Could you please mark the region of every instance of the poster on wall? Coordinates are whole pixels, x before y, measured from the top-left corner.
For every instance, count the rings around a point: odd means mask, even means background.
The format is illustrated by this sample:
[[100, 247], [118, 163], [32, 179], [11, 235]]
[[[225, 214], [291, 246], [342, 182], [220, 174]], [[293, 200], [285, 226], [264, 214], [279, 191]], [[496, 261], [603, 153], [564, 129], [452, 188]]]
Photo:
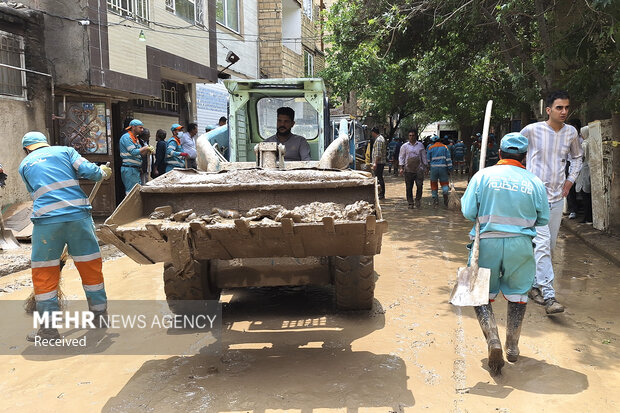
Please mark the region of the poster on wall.
[[[66, 110], [64, 119], [59, 119], [60, 144], [73, 147], [81, 154], [108, 154], [107, 123], [106, 110], [105, 103], [79, 102], [67, 102]], [[59, 112], [62, 112], [62, 104], [59, 104]]]

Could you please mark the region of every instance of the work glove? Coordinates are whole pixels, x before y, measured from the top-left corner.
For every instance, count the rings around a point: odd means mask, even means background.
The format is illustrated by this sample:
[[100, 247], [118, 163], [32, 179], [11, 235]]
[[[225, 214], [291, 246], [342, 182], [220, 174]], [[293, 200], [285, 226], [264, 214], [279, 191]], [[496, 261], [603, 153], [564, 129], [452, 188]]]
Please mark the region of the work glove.
[[189, 157], [189, 154], [185, 152], [183, 152], [179, 154], [181, 155], [179, 156], [184, 157]]
[[103, 175], [103, 179], [106, 180], [108, 180], [112, 175], [112, 170], [109, 166], [105, 165], [101, 165], [100, 168]]

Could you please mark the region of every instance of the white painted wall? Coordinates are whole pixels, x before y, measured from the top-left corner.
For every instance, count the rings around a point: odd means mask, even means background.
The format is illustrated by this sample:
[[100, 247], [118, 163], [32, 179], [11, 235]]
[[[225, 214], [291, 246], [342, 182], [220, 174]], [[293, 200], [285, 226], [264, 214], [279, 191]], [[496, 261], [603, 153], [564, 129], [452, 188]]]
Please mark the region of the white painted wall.
[[294, 0], [283, 0], [282, 5], [283, 9], [282, 14], [282, 31], [283, 45], [294, 51], [295, 53], [300, 54], [302, 49], [301, 40], [301, 7], [299, 3]]
[[240, 33], [235, 33], [218, 23], [217, 26], [217, 60], [220, 70], [230, 64], [224, 60], [230, 50], [240, 57], [239, 61], [233, 65], [226, 72], [233, 78], [259, 78], [258, 57], [258, 0], [239, 0], [239, 4], [241, 12], [241, 18]]

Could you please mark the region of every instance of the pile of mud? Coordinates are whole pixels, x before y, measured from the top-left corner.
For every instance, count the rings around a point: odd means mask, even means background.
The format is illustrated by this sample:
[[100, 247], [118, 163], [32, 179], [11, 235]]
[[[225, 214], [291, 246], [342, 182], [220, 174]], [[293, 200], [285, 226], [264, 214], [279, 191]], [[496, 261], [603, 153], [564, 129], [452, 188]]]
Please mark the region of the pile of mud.
[[365, 201], [359, 201], [347, 205], [331, 202], [315, 202], [298, 206], [290, 210], [285, 208], [281, 205], [269, 205], [250, 209], [243, 217], [238, 211], [213, 208], [211, 214], [198, 216], [192, 209], [188, 209], [176, 212], [172, 212], [172, 207], [166, 206], [156, 208], [149, 218], [153, 220], [161, 220], [179, 222], [189, 222], [199, 219], [210, 225], [222, 223], [224, 220], [239, 219], [246, 221], [258, 221], [266, 224], [280, 222], [286, 218], [290, 218], [296, 223], [307, 223], [320, 222], [328, 216], [336, 221], [364, 221], [369, 216], [375, 213], [373, 205]]
[[240, 169], [215, 173], [199, 171], [194, 171], [174, 170], [149, 182], [147, 186], [152, 187], [182, 185], [220, 185], [227, 186], [252, 183], [277, 183], [281, 182], [292, 183], [325, 182], [333, 182], [351, 180], [359, 180], [372, 179], [371, 175], [365, 172], [348, 170], [328, 170], [310, 169], [288, 170], [283, 171], [275, 170], [251, 169]]

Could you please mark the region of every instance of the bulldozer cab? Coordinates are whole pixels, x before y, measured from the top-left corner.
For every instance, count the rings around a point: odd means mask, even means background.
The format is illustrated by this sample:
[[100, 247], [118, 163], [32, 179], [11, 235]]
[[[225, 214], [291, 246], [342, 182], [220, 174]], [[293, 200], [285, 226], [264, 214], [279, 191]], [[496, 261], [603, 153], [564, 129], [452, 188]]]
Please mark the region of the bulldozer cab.
[[325, 87], [322, 79], [314, 78], [298, 79], [225, 80], [224, 83], [230, 94], [229, 117], [229, 125], [230, 147], [229, 152], [230, 162], [256, 162], [254, 146], [274, 135], [276, 132], [277, 108], [285, 106], [292, 108], [295, 112], [295, 124], [291, 133], [304, 137], [308, 141], [311, 151], [311, 161], [318, 161], [333, 138], [329, 124], [329, 112]]

